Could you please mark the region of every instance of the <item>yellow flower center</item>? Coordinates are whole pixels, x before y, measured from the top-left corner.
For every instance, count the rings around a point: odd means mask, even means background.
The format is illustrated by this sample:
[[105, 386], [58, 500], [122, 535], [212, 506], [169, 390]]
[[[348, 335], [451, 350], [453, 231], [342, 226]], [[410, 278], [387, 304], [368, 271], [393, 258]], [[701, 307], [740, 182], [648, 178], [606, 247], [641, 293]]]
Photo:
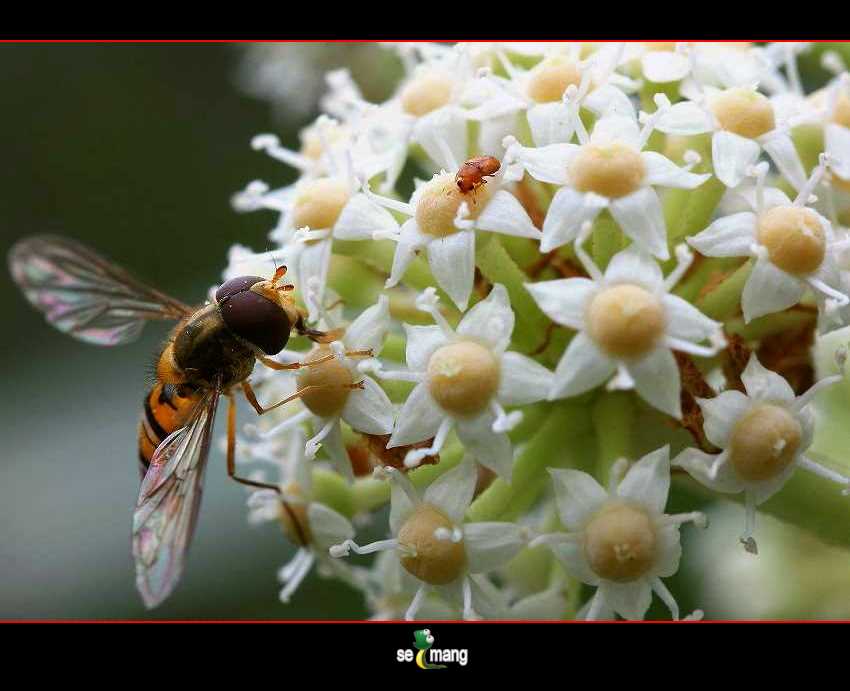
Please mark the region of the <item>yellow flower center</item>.
[[607, 505], [591, 518], [584, 530], [584, 545], [585, 555], [592, 570], [601, 578], [619, 583], [632, 581], [646, 574], [655, 562], [657, 550], [657, 538], [655, 525], [652, 520], [642, 508], [629, 504], [616, 502]]
[[[297, 384], [299, 389], [306, 389], [301, 396], [301, 400], [308, 409], [316, 415], [324, 418], [336, 416], [341, 413], [351, 392], [350, 386], [353, 382], [351, 371], [335, 357], [326, 362], [313, 366], [302, 368], [297, 376]], [[304, 362], [312, 362], [332, 354], [331, 349], [326, 345], [317, 345], [305, 358]]]
[[401, 527], [397, 537], [400, 546], [413, 552], [401, 555], [400, 562], [407, 571], [423, 582], [433, 585], [446, 585], [456, 580], [461, 574], [466, 564], [466, 554], [463, 541], [455, 542], [449, 539], [439, 539], [434, 534], [439, 528], [450, 532], [455, 527], [450, 519], [441, 511], [432, 505], [423, 503], [419, 505]]
[[575, 62], [563, 55], [557, 55], [546, 58], [539, 63], [530, 71], [527, 87], [528, 96], [537, 103], [557, 102], [561, 100], [567, 88], [571, 85], [578, 86], [581, 80], [581, 74]]
[[453, 234], [456, 230], [454, 223], [460, 205], [465, 202], [469, 210], [469, 218], [474, 219], [480, 214], [492, 194], [488, 185], [483, 185], [472, 191], [465, 193], [461, 192], [456, 182], [454, 173], [437, 174], [428, 182], [423, 185], [418, 192], [415, 217], [420, 230], [424, 233], [436, 237], [443, 237]]
[[774, 129], [775, 121], [773, 106], [765, 96], [753, 90], [741, 87], [737, 87], [726, 90], [714, 98], [711, 104], [711, 108], [722, 129], [726, 130], [747, 138], [756, 138]]
[[826, 236], [817, 215], [810, 209], [791, 206], [781, 206], [772, 208], [762, 215], [758, 224], [758, 238], [760, 243], [766, 247], [771, 261], [782, 270], [792, 274], [808, 274], [818, 269], [823, 261], [826, 249]]
[[473, 415], [485, 409], [498, 389], [500, 378], [500, 366], [498, 361], [490, 350], [469, 340], [443, 346], [433, 353], [429, 361], [427, 373], [429, 390], [433, 398], [444, 410], [457, 415]]
[[772, 404], [761, 404], [752, 409], [738, 421], [732, 433], [729, 449], [731, 463], [738, 476], [745, 481], [756, 482], [768, 480], [777, 476], [791, 464], [800, 445], [802, 434], [801, 424], [783, 407]]
[[417, 117], [421, 117], [441, 107], [447, 105], [450, 101], [454, 85], [454, 80], [448, 73], [437, 71], [431, 71], [416, 76], [403, 87], [400, 96], [401, 105], [404, 112]]
[[313, 230], [329, 229], [334, 226], [342, 210], [349, 200], [350, 196], [350, 191], [347, 184], [342, 180], [334, 178], [318, 178], [301, 184], [296, 194], [293, 209], [293, 224], [295, 228], [308, 227]]
[[653, 348], [664, 333], [665, 325], [664, 310], [658, 298], [644, 288], [631, 284], [621, 284], [603, 290], [592, 299], [587, 309], [586, 322], [589, 335], [603, 351], [613, 356], [629, 358], [641, 356]]
[[640, 186], [646, 174], [645, 165], [638, 151], [621, 143], [613, 143], [604, 145], [588, 145], [583, 147], [570, 166], [571, 179], [576, 189], [582, 192], [593, 192], [602, 196], [613, 198], [623, 197], [637, 190]]

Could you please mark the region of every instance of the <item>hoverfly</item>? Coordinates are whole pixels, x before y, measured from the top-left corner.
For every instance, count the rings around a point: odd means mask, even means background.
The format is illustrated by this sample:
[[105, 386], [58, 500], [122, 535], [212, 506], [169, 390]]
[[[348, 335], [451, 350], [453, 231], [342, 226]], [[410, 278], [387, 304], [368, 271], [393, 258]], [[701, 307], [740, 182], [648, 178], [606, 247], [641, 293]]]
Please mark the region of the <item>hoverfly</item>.
[[[260, 405], [248, 379], [257, 360], [274, 370], [289, 370], [319, 364], [333, 358], [334, 354], [305, 363], [282, 364], [269, 357], [283, 350], [293, 330], [320, 344], [332, 341], [337, 335], [307, 328], [303, 313], [287, 293], [295, 287], [282, 281], [287, 269], [279, 266], [271, 280], [249, 275], [232, 279], [219, 286], [214, 300], [194, 309], [142, 283], [94, 251], [70, 239], [45, 235], [25, 238], [15, 244], [8, 255], [11, 274], [31, 304], [45, 314], [47, 321], [62, 332], [88, 343], [104, 346], [122, 345], [137, 338], [147, 320], [177, 320], [157, 360], [155, 382], [144, 398], [144, 409], [138, 429], [140, 471], [142, 480], [133, 519], [132, 541], [137, 587], [147, 607], [156, 607], [173, 591], [182, 573], [200, 506], [203, 480], [219, 398], [228, 397], [227, 475], [245, 485], [279, 491], [276, 486], [236, 476], [235, 466], [236, 401], [234, 391], [238, 386], [259, 415], [299, 397], [301, 391], [267, 408]], [[300, 526], [292, 507], [281, 501], [295, 527]]]

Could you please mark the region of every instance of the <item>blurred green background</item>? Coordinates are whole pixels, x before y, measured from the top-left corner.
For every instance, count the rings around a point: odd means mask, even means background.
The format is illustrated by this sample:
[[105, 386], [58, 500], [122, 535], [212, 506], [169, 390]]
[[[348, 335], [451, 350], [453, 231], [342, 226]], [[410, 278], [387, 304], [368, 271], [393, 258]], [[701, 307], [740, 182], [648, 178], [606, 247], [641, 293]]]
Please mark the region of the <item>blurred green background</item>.
[[[0, 130], [4, 160], [0, 172], [0, 246], [4, 254], [15, 240], [30, 233], [61, 232], [89, 244], [161, 289], [189, 302], [202, 300], [208, 287], [219, 280], [228, 247], [237, 241], [261, 250], [274, 219], [270, 214], [234, 214], [229, 197], [256, 177], [277, 185], [292, 181], [294, 173], [248, 147], [253, 134], [275, 131], [288, 146], [297, 146], [297, 130], [315, 116], [314, 107], [301, 101], [288, 112], [285, 95], [274, 106], [239, 90], [235, 84], [244, 47], [229, 45], [7, 45], [0, 46], [0, 82], [5, 85]], [[18, 293], [5, 270], [0, 275], [4, 357], [0, 361], [4, 394], [0, 399], [0, 618], [361, 618], [368, 615], [360, 597], [344, 585], [311, 576], [287, 607], [278, 602], [275, 572], [292, 553], [276, 525], [250, 527], [245, 520], [245, 492], [226, 478], [223, 454], [213, 452], [197, 535], [183, 580], [173, 597], [151, 614], [136, 595], [129, 543], [131, 512], [137, 492], [136, 427], [149, 367], [168, 326], [152, 324], [138, 343], [114, 350], [83, 345], [52, 331]], [[743, 554], [727, 533], [685, 531], [685, 567], [670, 585], [686, 612], [701, 605], [713, 616], [804, 616], [817, 608], [804, 599], [825, 573], [835, 573], [828, 615], [849, 615], [850, 572], [844, 552], [824, 557], [810, 579]], [[377, 76], [394, 70], [358, 52], [355, 56], [367, 95], [375, 97], [391, 85]], [[352, 60], [352, 46], [326, 46], [321, 54], [312, 47], [291, 69], [305, 69], [305, 59], [329, 68]], [[801, 538], [779, 528], [759, 538], [763, 555]], [[771, 566], [783, 596], [753, 608], [765, 598], [764, 569]], [[747, 573], [759, 571], [759, 578], [733, 602], [727, 594]], [[732, 509], [735, 526], [743, 519], [739, 506]]]

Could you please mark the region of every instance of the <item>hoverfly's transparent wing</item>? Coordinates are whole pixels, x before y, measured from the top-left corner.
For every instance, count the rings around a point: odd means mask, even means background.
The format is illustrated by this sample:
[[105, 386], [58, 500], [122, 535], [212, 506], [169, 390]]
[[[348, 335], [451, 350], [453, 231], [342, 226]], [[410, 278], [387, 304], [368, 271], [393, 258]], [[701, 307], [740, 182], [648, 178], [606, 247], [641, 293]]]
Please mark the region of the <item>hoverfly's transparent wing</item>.
[[147, 607], [152, 608], [161, 603], [173, 590], [181, 576], [187, 552], [193, 535], [202, 495], [202, 486], [206, 463], [210, 448], [213, 427], [220, 391], [211, 388], [198, 403], [188, 424], [168, 436], [156, 450], [141, 486], [133, 521], [133, 555], [135, 560], [137, 587]]
[[192, 312], [189, 307], [139, 282], [125, 271], [78, 242], [57, 236], [42, 235], [24, 238], [13, 246], [8, 257], [11, 275], [32, 305], [45, 314], [47, 321], [60, 330], [80, 340], [97, 345], [111, 346], [130, 342], [138, 336], [147, 320], [160, 319], [177, 320]]

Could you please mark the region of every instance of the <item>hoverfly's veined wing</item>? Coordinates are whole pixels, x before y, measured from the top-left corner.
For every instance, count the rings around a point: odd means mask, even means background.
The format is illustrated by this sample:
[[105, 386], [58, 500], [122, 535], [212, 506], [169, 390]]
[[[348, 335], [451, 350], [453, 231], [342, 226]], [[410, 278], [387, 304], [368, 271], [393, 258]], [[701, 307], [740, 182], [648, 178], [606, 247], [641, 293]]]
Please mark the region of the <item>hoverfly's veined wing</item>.
[[57, 236], [40, 235], [26, 238], [16, 243], [9, 253], [9, 264], [12, 276], [32, 305], [45, 314], [47, 321], [60, 330], [82, 341], [98, 345], [111, 346], [129, 342], [138, 337], [146, 320], [161, 319], [178, 320], [192, 312], [189, 307], [139, 282], [125, 271], [78, 242]]
[[137, 587], [147, 607], [152, 608], [161, 603], [173, 590], [181, 576], [185, 560], [193, 535], [202, 495], [202, 486], [220, 390], [211, 388], [198, 403], [188, 424], [168, 436], [156, 450], [141, 486], [133, 521], [133, 555], [135, 560]]

